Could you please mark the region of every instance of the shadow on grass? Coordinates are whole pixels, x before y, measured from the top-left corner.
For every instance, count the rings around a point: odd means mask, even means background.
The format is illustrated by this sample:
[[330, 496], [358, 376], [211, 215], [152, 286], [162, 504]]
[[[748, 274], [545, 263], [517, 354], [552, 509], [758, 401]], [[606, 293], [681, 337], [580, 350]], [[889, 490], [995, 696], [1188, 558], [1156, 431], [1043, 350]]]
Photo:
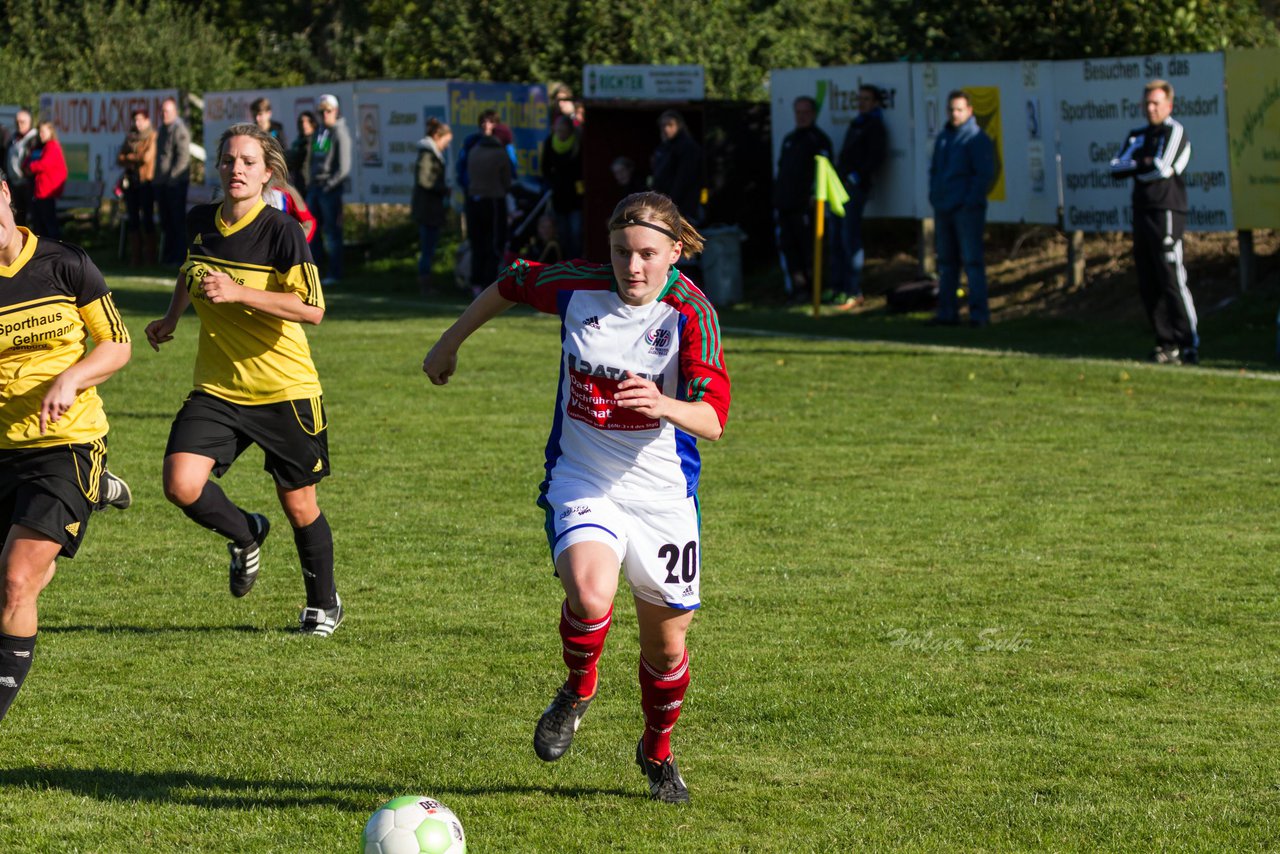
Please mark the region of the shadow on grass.
[[[373, 783], [345, 780], [341, 782], [272, 780], [253, 780], [186, 771], [131, 771], [108, 768], [48, 768], [31, 766], [0, 770], [0, 786], [41, 790], [56, 789], [105, 801], [127, 801], [190, 805], [214, 809], [281, 809], [318, 806], [365, 814], [406, 787], [404, 781]], [[498, 784], [490, 786], [443, 787], [435, 794], [447, 801], [452, 795], [479, 796], [508, 794], [517, 795], [543, 795], [574, 798], [594, 796], [640, 797], [636, 790], [593, 787], [555, 787]]]
[[[821, 317], [813, 318], [807, 310], [759, 307], [735, 307], [719, 311], [719, 320], [727, 335], [761, 333], [818, 337], [856, 342], [890, 342], [909, 345], [961, 347], [995, 352], [1016, 351], [1057, 358], [1096, 358], [1144, 362], [1154, 343], [1145, 324], [1110, 320], [1086, 321], [1061, 318], [1023, 317], [996, 323], [984, 328], [926, 326], [927, 314], [894, 314], [882, 309], [841, 315], [825, 307]], [[1201, 319], [1201, 357], [1205, 366], [1273, 372], [1280, 371], [1277, 361], [1276, 294], [1250, 293]]]
[[[375, 281], [363, 280], [345, 280], [342, 284], [324, 291], [328, 316], [346, 319], [375, 321], [398, 320], [415, 317], [456, 317], [470, 301], [470, 296], [459, 291], [426, 298], [414, 294], [385, 288]], [[113, 300], [123, 312], [143, 318], [145, 323], [162, 316], [169, 307], [172, 291], [151, 286], [143, 287], [132, 286], [127, 282], [113, 282], [112, 287]], [[183, 322], [195, 322], [190, 309]], [[137, 335], [142, 346], [147, 346], [139, 328]]]
[[[39, 630], [43, 634], [74, 634], [78, 633], [111, 634], [134, 634], [143, 635], [173, 633], [242, 633], [264, 634], [280, 632], [284, 629], [246, 625], [199, 625], [177, 626], [148, 626], [113, 624], [91, 625], [74, 624], [68, 625], [49, 625], [42, 623]], [[290, 625], [289, 630], [296, 633], [296, 625]]]

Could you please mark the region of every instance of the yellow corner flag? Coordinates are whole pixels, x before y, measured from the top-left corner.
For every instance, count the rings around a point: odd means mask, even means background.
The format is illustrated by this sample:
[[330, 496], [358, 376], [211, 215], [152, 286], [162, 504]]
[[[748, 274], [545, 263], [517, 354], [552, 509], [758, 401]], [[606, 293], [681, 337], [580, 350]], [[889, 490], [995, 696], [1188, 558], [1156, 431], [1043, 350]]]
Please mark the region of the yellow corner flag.
[[840, 217], [844, 217], [844, 203], [849, 200], [848, 192], [844, 189], [843, 184], [829, 159], [821, 155], [816, 155], [815, 196], [818, 201], [828, 203], [833, 214]]

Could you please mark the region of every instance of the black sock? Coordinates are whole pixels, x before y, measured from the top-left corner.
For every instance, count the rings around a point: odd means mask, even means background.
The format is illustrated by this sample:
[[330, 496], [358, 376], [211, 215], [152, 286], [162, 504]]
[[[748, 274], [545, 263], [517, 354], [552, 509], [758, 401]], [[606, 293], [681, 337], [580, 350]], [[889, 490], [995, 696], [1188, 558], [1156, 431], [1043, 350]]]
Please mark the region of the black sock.
[[334, 576], [334, 559], [332, 533], [325, 516], [322, 512], [314, 521], [305, 527], [292, 529], [301, 565], [307, 597], [307, 606], [329, 609], [337, 606], [337, 597]]
[[244, 548], [254, 544], [254, 538], [250, 526], [248, 514], [235, 505], [215, 483], [208, 481], [198, 499], [190, 505], [180, 508], [190, 519], [232, 541], [237, 547]]
[[30, 668], [36, 641], [36, 634], [29, 637], [17, 637], [0, 633], [0, 721], [4, 717], [22, 685]]

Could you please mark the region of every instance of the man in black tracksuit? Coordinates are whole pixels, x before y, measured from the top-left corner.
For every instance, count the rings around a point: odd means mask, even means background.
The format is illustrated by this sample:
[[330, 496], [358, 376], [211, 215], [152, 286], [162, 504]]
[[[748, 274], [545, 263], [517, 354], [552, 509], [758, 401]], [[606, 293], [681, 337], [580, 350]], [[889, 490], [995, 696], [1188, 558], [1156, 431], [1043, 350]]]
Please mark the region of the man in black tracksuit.
[[806, 301], [810, 294], [813, 272], [813, 238], [815, 156], [821, 155], [831, 159], [833, 146], [828, 135], [816, 126], [817, 104], [812, 97], [800, 96], [794, 102], [796, 128], [783, 138], [773, 191], [773, 201], [777, 241], [788, 295], [794, 300]]
[[1196, 313], [1183, 263], [1183, 235], [1188, 207], [1184, 175], [1192, 149], [1182, 124], [1172, 118], [1174, 88], [1164, 80], [1153, 80], [1144, 88], [1144, 107], [1150, 125], [1136, 129], [1129, 134], [1119, 155], [1111, 161], [1112, 176], [1119, 178], [1133, 177], [1133, 249], [1141, 296], [1157, 339], [1151, 360], [1164, 364], [1197, 364], [1199, 344]]

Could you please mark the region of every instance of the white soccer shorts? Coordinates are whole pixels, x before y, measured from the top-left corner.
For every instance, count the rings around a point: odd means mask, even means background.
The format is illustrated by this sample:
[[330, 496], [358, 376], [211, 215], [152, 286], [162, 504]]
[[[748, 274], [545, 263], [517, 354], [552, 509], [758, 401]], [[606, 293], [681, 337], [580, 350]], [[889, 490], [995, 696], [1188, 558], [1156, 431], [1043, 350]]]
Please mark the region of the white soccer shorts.
[[553, 563], [569, 545], [581, 542], [600, 542], [609, 545], [615, 552], [634, 596], [646, 602], [682, 610], [700, 608], [701, 563], [698, 506], [695, 498], [656, 502], [624, 502], [600, 495], [598, 489], [581, 483], [553, 481], [545, 498]]

